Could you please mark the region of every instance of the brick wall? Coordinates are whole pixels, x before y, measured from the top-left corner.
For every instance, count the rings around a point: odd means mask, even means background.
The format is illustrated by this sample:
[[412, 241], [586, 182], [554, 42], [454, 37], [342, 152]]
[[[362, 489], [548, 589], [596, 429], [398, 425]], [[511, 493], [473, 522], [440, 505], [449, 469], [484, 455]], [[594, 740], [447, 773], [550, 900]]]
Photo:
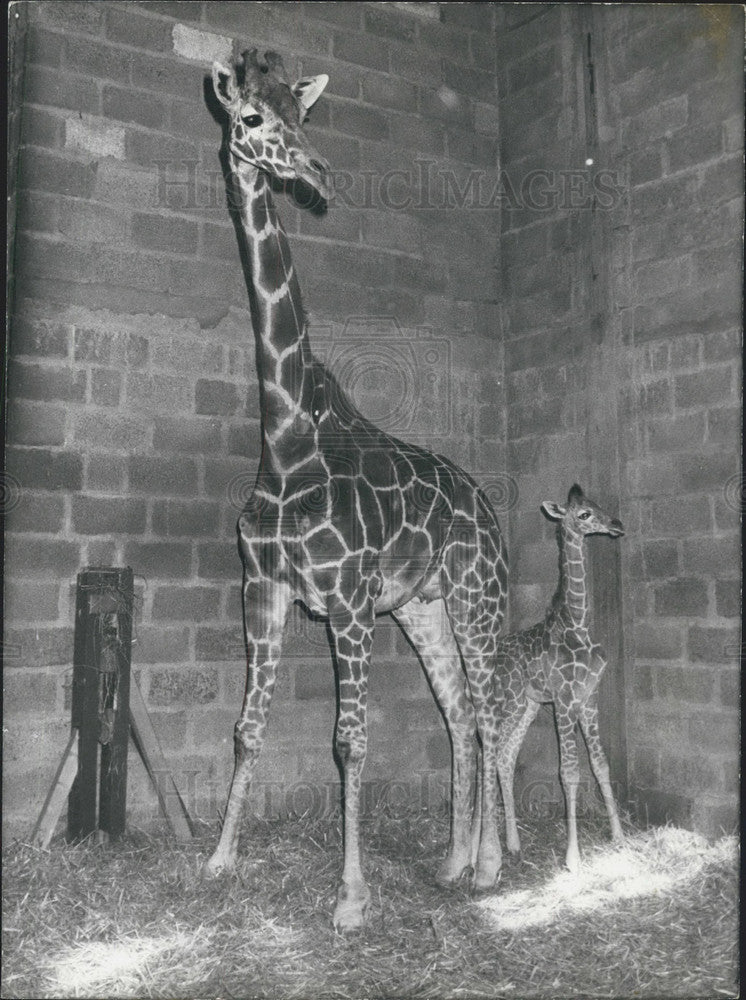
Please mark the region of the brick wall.
[[628, 618], [634, 653], [629, 734], [631, 790], [655, 820], [667, 816], [710, 832], [735, 822], [739, 747], [739, 517], [741, 510], [740, 442], [743, 100], [740, 71], [743, 12], [735, 8], [703, 7], [678, 13], [664, 8], [652, 19], [631, 11], [614, 21], [610, 35], [611, 93], [618, 130], [616, 140], [629, 178], [628, 237], [617, 293], [627, 321], [626, 380], [622, 396], [624, 481], [634, 533], [628, 552]]
[[[260, 438], [254, 350], [245, 284], [218, 159], [221, 131], [205, 100], [210, 63], [251, 45], [281, 50], [290, 74], [327, 72], [331, 80], [308, 125], [312, 140], [337, 171], [338, 195], [324, 218], [279, 199], [311, 317], [313, 345], [342, 373], [364, 411], [394, 432], [452, 455], [480, 479], [504, 468], [502, 374], [495, 287], [498, 236], [494, 213], [463, 213], [471, 170], [493, 176], [497, 161], [496, 92], [491, 8], [471, 4], [434, 11], [361, 4], [284, 4], [42, 2], [15, 6], [14, 38], [25, 46], [19, 114], [16, 292], [10, 344], [6, 566], [4, 819], [8, 830], [26, 832], [37, 815], [67, 739], [76, 573], [87, 565], [131, 565], [138, 581], [133, 667], [178, 782], [197, 814], [212, 821], [224, 802], [232, 761], [232, 730], [245, 680], [235, 523], [255, 474]], [[282, 806], [281, 788], [291, 789], [290, 806], [302, 811], [322, 793], [337, 801], [333, 757], [334, 679], [324, 627], [308, 623], [299, 612], [291, 624], [256, 800], [257, 810]], [[438, 794], [449, 773], [448, 739], [415, 657], [392, 623], [383, 623], [376, 637], [368, 779], [411, 782], [418, 797]], [[157, 815], [156, 801], [135, 755], [130, 764], [130, 813], [138, 822]]]
[[[560, 499], [574, 479], [605, 503], [616, 504], [628, 530], [620, 543], [589, 545], [597, 578], [603, 561], [621, 558], [621, 571], [597, 600], [601, 637], [615, 649], [602, 698], [604, 725], [621, 791], [627, 780], [630, 805], [654, 821], [669, 819], [712, 833], [735, 822], [737, 798], [740, 455], [740, 357], [743, 107], [740, 67], [743, 14], [734, 7], [667, 8], [627, 5], [603, 8], [521, 5], [498, 12], [501, 165], [507, 176], [501, 247], [507, 405], [508, 471], [519, 483], [520, 501], [510, 519], [515, 625], [537, 619], [556, 583], [553, 529], [539, 518], [538, 504], [544, 495]], [[520, 758], [524, 787], [557, 772], [549, 714]], [[612, 753], [626, 744], [628, 770]]]
[[[339, 372], [363, 410], [387, 429], [454, 457], [487, 488], [509, 533], [513, 626], [538, 620], [556, 584], [556, 550], [552, 529], [538, 513], [542, 498], [561, 499], [574, 479], [625, 520], [625, 539], [589, 543], [596, 628], [612, 654], [601, 697], [615, 778], [639, 813], [712, 831], [734, 819], [737, 786], [740, 238], [742, 221], [741, 13], [734, 7], [535, 5], [435, 5], [321, 4], [281, 4], [40, 2], [20, 8], [16, 37], [26, 31], [19, 123], [15, 304], [11, 333], [6, 575], [5, 822], [12, 831], [29, 828], [51, 780], [68, 731], [75, 575], [85, 565], [131, 564], [139, 581], [133, 666], [180, 785], [198, 813], [210, 820], [224, 801], [243, 674], [235, 520], [253, 480], [259, 445], [257, 386], [245, 284], [219, 166], [220, 129], [204, 99], [210, 61], [249, 45], [281, 50], [291, 74], [327, 72], [331, 80], [308, 125], [312, 140], [336, 170], [337, 197], [323, 218], [279, 200], [309, 310], [314, 348]], [[291, 622], [255, 808], [303, 808], [337, 796], [331, 749], [335, 687], [324, 630], [299, 614]], [[401, 779], [422, 801], [448, 777], [448, 740], [415, 658], [396, 628], [383, 624], [376, 637], [368, 779]], [[560, 800], [551, 716], [543, 711], [519, 761], [524, 807]], [[134, 758], [129, 801], [137, 820], [157, 815], [155, 800]]]

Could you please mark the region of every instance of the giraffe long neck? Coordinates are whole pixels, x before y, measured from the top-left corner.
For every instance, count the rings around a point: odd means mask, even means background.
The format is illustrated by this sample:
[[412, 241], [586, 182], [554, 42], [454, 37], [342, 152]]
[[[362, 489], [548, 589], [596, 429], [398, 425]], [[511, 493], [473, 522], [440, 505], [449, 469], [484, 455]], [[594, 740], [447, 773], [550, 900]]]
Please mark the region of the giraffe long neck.
[[238, 188], [238, 210], [250, 258], [251, 280], [254, 289], [253, 316], [257, 346], [257, 364], [262, 394], [262, 413], [265, 441], [271, 442], [280, 438], [299, 414], [303, 383], [311, 356], [299, 283], [296, 276], [285, 231], [277, 215], [267, 177], [262, 171], [233, 160], [233, 181]]
[[583, 538], [571, 533], [562, 525], [559, 534], [560, 556], [560, 580], [556, 600], [557, 604], [566, 608], [576, 626], [588, 627], [588, 605], [586, 585], [586, 571]]

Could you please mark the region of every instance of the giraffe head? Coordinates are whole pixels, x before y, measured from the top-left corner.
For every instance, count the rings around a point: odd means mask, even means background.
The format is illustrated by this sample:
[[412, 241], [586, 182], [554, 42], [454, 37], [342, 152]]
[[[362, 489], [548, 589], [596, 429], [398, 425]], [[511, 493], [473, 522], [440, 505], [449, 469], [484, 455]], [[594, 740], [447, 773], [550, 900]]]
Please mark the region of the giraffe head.
[[566, 507], [551, 501], [544, 501], [541, 505], [543, 511], [548, 518], [561, 522], [563, 528], [572, 534], [580, 537], [591, 534], [606, 534], [617, 538], [625, 533], [621, 521], [608, 515], [595, 503], [586, 497], [579, 485], [575, 484], [570, 488]]
[[287, 83], [281, 57], [275, 52], [265, 52], [265, 66], [259, 63], [256, 48], [243, 52], [240, 83], [235, 72], [217, 62], [213, 63], [212, 74], [216, 97], [226, 110], [229, 120], [229, 149], [235, 159], [252, 165], [282, 180], [301, 179], [328, 199], [331, 193], [328, 180], [328, 164], [315, 151], [304, 135], [301, 127], [309, 110], [319, 97], [328, 82], [328, 77], [324, 74], [299, 80], [292, 86]]

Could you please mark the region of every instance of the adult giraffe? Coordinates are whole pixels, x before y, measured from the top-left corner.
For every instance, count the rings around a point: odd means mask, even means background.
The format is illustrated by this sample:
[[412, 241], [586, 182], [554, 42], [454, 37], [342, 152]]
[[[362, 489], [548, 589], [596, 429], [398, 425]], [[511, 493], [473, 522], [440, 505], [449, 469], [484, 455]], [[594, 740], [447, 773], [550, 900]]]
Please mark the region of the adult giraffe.
[[[344, 866], [333, 919], [337, 930], [351, 930], [363, 924], [371, 896], [361, 871], [359, 837], [360, 785], [366, 750], [367, 681], [376, 614], [392, 612], [416, 646], [448, 725], [453, 751], [452, 821], [449, 848], [438, 872], [441, 882], [453, 883], [472, 865], [476, 889], [492, 887], [502, 864], [496, 813], [497, 739], [494, 708], [493, 673], [498, 630], [505, 611], [507, 568], [503, 542], [495, 515], [477, 485], [453, 463], [383, 433], [354, 409], [328, 371], [311, 354], [301, 296], [286, 237], [273, 205], [268, 174], [283, 180], [300, 179], [328, 198], [327, 166], [304, 138], [300, 125], [329, 80], [324, 74], [288, 85], [279, 55], [268, 52], [261, 67], [255, 49], [243, 54], [242, 79], [219, 63], [212, 66], [215, 94], [227, 112], [229, 161], [241, 225], [249, 252], [263, 427], [262, 457], [254, 491], [237, 523], [244, 570], [243, 598], [248, 677], [242, 711], [235, 730], [235, 768], [219, 844], [206, 866], [213, 873], [235, 863], [242, 804], [264, 737], [288, 609], [298, 599], [312, 612], [328, 616], [338, 667], [339, 705], [335, 743], [344, 774]], [[475, 726], [482, 743], [481, 810], [476, 808], [472, 851], [472, 788]]]

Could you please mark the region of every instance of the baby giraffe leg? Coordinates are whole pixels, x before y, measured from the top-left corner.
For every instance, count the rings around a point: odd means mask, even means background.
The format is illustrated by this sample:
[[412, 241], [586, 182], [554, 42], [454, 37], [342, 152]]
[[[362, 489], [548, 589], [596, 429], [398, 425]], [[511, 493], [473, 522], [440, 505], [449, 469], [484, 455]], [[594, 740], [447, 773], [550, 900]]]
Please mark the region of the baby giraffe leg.
[[499, 734], [498, 769], [505, 813], [506, 829], [506, 841], [509, 852], [515, 854], [520, 852], [520, 842], [516, 820], [514, 796], [514, 775], [517, 758], [525, 736], [539, 709], [539, 704], [527, 699], [514, 707], [501, 723]]
[[597, 704], [594, 697], [581, 710], [579, 721], [586, 743], [592, 768], [602, 793], [610, 822], [612, 839], [616, 842], [622, 841], [624, 837], [610, 781], [608, 763], [601, 742], [599, 733]]
[[576, 873], [579, 868], [580, 860], [577, 836], [576, 804], [579, 781], [579, 773], [577, 744], [575, 734], [575, 717], [565, 708], [556, 704], [557, 724], [561, 757], [560, 772], [566, 801], [567, 823], [567, 844], [565, 864], [570, 872]]

